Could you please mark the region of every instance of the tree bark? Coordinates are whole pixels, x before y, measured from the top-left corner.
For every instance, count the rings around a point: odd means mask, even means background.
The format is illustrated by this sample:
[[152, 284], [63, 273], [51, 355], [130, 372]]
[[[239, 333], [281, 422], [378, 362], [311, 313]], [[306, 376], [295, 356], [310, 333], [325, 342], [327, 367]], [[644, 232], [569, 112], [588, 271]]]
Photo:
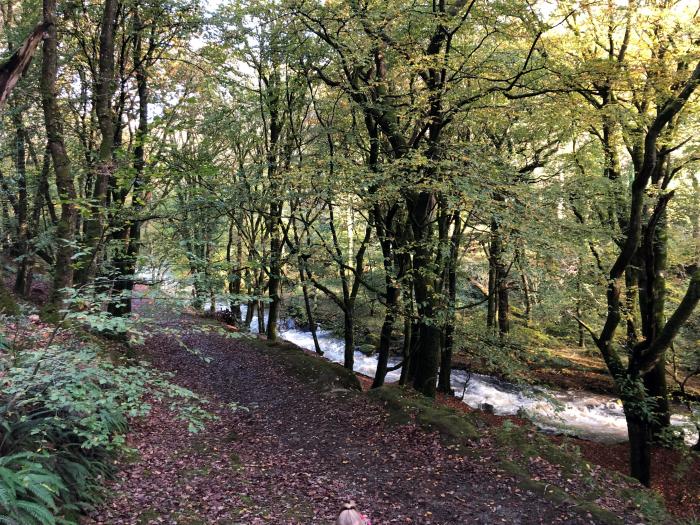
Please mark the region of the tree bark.
[[43, 58], [40, 83], [42, 95], [42, 102], [47, 138], [56, 177], [56, 185], [61, 206], [61, 215], [56, 228], [57, 249], [50, 303], [58, 307], [62, 301], [62, 289], [72, 286], [73, 278], [72, 258], [74, 251], [73, 245], [77, 212], [75, 205], [76, 195], [69, 158], [64, 144], [62, 119], [58, 105], [56, 84], [58, 56], [57, 47], [57, 32], [55, 16], [56, 0], [43, 0], [43, 9], [44, 23], [48, 26], [43, 46]]
[[22, 44], [4, 63], [0, 64], [0, 107], [1, 109], [14, 87], [27, 70], [30, 64], [37, 47], [43, 38], [49, 37], [50, 25], [54, 23], [55, 12], [51, 14], [52, 18], [46, 19], [46, 10], [44, 6], [44, 19], [43, 23], [37, 26], [28, 37], [24, 40]]
[[376, 388], [381, 387], [384, 383], [388, 369], [388, 362], [389, 358], [391, 341], [400, 295], [400, 290], [392, 284], [393, 277], [389, 274], [387, 278], [386, 295], [386, 309], [385, 316], [380, 333], [380, 337], [377, 355], [378, 359], [376, 373], [373, 381], [372, 388]]
[[451, 380], [451, 368], [454, 345], [454, 338], [456, 319], [457, 271], [459, 260], [459, 251], [461, 243], [462, 233], [462, 225], [460, 211], [454, 212], [453, 225], [453, 231], [450, 244], [450, 252], [447, 273], [447, 283], [448, 317], [445, 325], [444, 334], [444, 343], [442, 352], [438, 385], [438, 391], [445, 393], [452, 393]]
[[417, 337], [417, 332], [414, 313], [412, 286], [405, 286], [402, 292], [402, 308], [404, 320], [403, 333], [404, 334], [402, 351], [403, 357], [403, 364], [399, 384], [404, 385], [412, 384], [415, 374], [415, 366], [413, 362], [415, 337]]
[[[228, 267], [228, 274], [227, 285], [228, 293], [232, 296], [237, 296], [241, 294], [242, 276], [243, 250], [242, 241], [240, 235], [236, 240], [236, 265], [234, 270], [233, 263], [232, 252], [234, 241], [233, 231], [234, 227], [234, 221], [231, 221], [229, 226], [227, 247], [226, 252], [226, 259]], [[236, 323], [241, 323], [241, 312], [240, 301], [237, 299], [230, 298], [229, 303], [229, 307]]]
[[[33, 207], [28, 228], [29, 234], [29, 238], [32, 239], [37, 235], [39, 231], [41, 215], [45, 202], [45, 195], [47, 190], [50, 165], [50, 152], [46, 147], [43, 156], [42, 166], [33, 201]], [[36, 254], [36, 250], [33, 246], [28, 246], [28, 250], [21, 262], [18, 272], [18, 280], [23, 281], [23, 288], [19, 293], [26, 297], [30, 297], [33, 281], [33, 274]], [[46, 253], [44, 256], [47, 262], [51, 260]]]
[[436, 288], [437, 275], [433, 263], [433, 250], [431, 246], [433, 234], [431, 225], [437, 204], [435, 195], [426, 191], [411, 196], [408, 200], [408, 208], [415, 246], [414, 251], [413, 278], [414, 290], [418, 316], [418, 338], [415, 349], [414, 362], [416, 373], [413, 382], [414, 388], [430, 398], [435, 396], [442, 345], [442, 333], [436, 322], [437, 306], [436, 296], [439, 292]]
[[494, 332], [494, 328], [496, 324], [497, 309], [498, 301], [498, 291], [496, 273], [496, 265], [493, 250], [493, 238], [490, 244], [488, 262], [489, 266], [488, 271], [488, 294], [487, 309], [486, 326], [490, 334]]
[[[385, 314], [380, 333], [379, 344], [377, 350], [378, 362], [372, 388], [377, 388], [383, 386], [387, 373], [392, 335], [400, 299], [400, 289], [397, 283], [405, 274], [406, 264], [400, 264], [399, 273], [395, 268], [397, 256], [394, 252], [392, 239], [390, 234], [393, 224], [396, 211], [395, 207], [384, 213], [379, 205], [375, 205], [372, 217], [373, 217], [382, 253], [385, 283]], [[407, 362], [404, 358], [404, 366]]]
[[651, 425], [641, 416], [634, 414], [628, 414], [626, 417], [629, 437], [630, 453], [631, 476], [635, 478], [649, 488], [651, 481], [651, 450], [652, 432]]
[[[490, 261], [493, 267], [493, 289], [495, 296], [493, 299], [494, 305], [489, 307], [495, 307], [495, 314], [498, 326], [498, 332], [501, 337], [507, 335], [510, 329], [510, 322], [509, 318], [510, 314], [508, 276], [508, 270], [504, 258], [503, 235], [501, 231], [501, 227], [496, 218], [494, 216], [491, 223]], [[495, 199], [502, 200], [502, 196]], [[493, 317], [491, 320], [493, 324]]]
[[[665, 323], [665, 305], [666, 293], [665, 274], [667, 267], [667, 240], [666, 207], [665, 202], [659, 202], [653, 217], [649, 220], [645, 234], [646, 239], [643, 243], [644, 260], [645, 286], [643, 290], [645, 294], [645, 313], [642, 324], [643, 334], [646, 340], [653, 341], [661, 331]], [[670, 427], [670, 411], [666, 373], [666, 361], [665, 352], [661, 352], [657, 364], [643, 376], [644, 384], [649, 396], [654, 400], [650, 425], [653, 437], [657, 438], [664, 429]]]
[[145, 206], [145, 196], [144, 192], [146, 173], [145, 143], [149, 132], [149, 103], [150, 95], [148, 83], [148, 75], [146, 59], [143, 55], [144, 26], [140, 16], [140, 4], [138, 1], [134, 6], [133, 22], [134, 30], [134, 41], [133, 58], [138, 98], [138, 126], [135, 132], [133, 158], [134, 178], [129, 219], [124, 226], [126, 241], [126, 246], [122, 246], [122, 251], [116, 256], [115, 265], [119, 271], [114, 283], [115, 293], [125, 296], [120, 299], [119, 308], [113, 314], [118, 315], [127, 315], [131, 313], [133, 304], [133, 291], [137, 265], [137, 260], [141, 244], [141, 233], [142, 221], [139, 216]]
[[15, 163], [17, 175], [18, 196], [17, 203], [17, 232], [18, 236], [16, 246], [17, 251], [21, 258], [18, 268], [14, 288], [15, 292], [19, 294], [24, 294], [27, 284], [27, 277], [30, 260], [29, 247], [30, 236], [28, 220], [28, 200], [26, 166], [26, 149], [25, 138], [26, 134], [23, 126], [21, 114], [15, 113], [13, 116], [13, 121], [15, 125], [15, 142], [16, 146], [15, 157]]
[[97, 162], [94, 166], [95, 172], [93, 176], [94, 183], [88, 217], [84, 220], [84, 250], [86, 254], [79, 262], [79, 268], [76, 274], [76, 280], [82, 284], [88, 283], [96, 274], [101, 263], [106, 227], [109, 184], [114, 170], [113, 152], [114, 148], [114, 120], [112, 106], [112, 97], [114, 90], [114, 56], [115, 52], [114, 39], [118, 0], [105, 0], [100, 29], [98, 67], [94, 90], [94, 105], [101, 136]]
[[271, 341], [277, 340], [277, 326], [281, 301], [280, 291], [282, 268], [281, 262], [283, 245], [280, 229], [281, 224], [282, 204], [278, 202], [275, 202], [270, 205], [269, 215], [270, 239], [270, 258], [268, 288], [268, 295], [270, 299], [267, 326], [267, 338]]
[[[317, 354], [322, 355], [324, 353], [320, 347], [317, 335], [317, 330], [313, 307], [308, 287], [308, 281], [311, 280], [311, 276], [306, 267], [306, 258], [308, 254], [303, 253], [301, 246], [301, 240], [297, 229], [296, 218], [292, 218], [292, 228], [295, 244], [297, 251], [297, 262], [300, 281], [302, 288], [306, 315], [309, 331], [311, 332], [315, 350]], [[308, 249], [311, 249], [308, 232], [305, 228], [304, 235]]]

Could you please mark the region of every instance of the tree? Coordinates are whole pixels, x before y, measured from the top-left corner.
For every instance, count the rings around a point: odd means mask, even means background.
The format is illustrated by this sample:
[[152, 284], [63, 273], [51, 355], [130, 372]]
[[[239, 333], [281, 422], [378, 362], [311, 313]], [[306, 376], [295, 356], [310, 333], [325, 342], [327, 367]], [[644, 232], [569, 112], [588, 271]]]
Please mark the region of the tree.
[[[591, 332], [622, 397], [629, 429], [632, 475], [645, 484], [650, 484], [650, 450], [654, 430], [668, 425], [669, 413], [666, 389], [665, 352], [697, 304], [697, 272], [691, 273], [689, 286], [684, 298], [669, 318], [665, 320], [666, 214], [668, 202], [673, 195], [669, 185], [678, 171], [671, 163], [672, 153], [679, 147], [672, 142], [679, 131], [678, 124], [700, 80], [700, 65], [680, 59], [672, 76], [662, 73], [669, 63], [666, 29], [663, 15], [670, 15], [670, 8], [661, 6], [644, 21], [642, 32], [649, 28], [655, 37], [649, 41], [648, 54], [643, 52], [647, 44], [632, 40], [633, 28], [645, 17], [632, 5], [623, 10], [622, 22], [618, 23], [617, 10], [610, 4], [599, 13], [608, 20], [606, 41], [596, 40], [584, 66], [591, 69], [581, 77], [587, 82], [573, 84], [578, 93], [600, 113], [602, 131], [598, 134], [605, 155], [604, 166], [606, 177], [617, 184], [620, 178], [620, 164], [617, 141], [622, 134], [634, 174], [625, 200], [616, 200], [608, 215], [616, 218], [619, 229], [618, 252], [608, 272], [607, 311], [603, 328], [597, 333]], [[630, 341], [626, 366], [616, 347], [615, 333], [623, 317], [625, 287], [632, 288], [639, 283], [639, 305], [642, 323], [641, 340], [635, 340], [632, 329], [628, 330]], [[628, 50], [631, 43], [642, 48], [637, 59], [644, 76], [624, 75], [622, 67], [630, 59]], [[628, 92], [632, 103], [625, 107], [618, 92]], [[629, 114], [613, 110], [611, 106], [624, 107]]]
[[64, 142], [62, 115], [58, 104], [57, 79], [58, 57], [58, 43], [56, 21], [56, 0], [43, 0], [43, 18], [47, 28], [43, 46], [43, 58], [41, 76], [42, 103], [49, 151], [50, 150], [56, 179], [56, 185], [61, 205], [61, 214], [57, 224], [57, 251], [54, 272], [52, 297], [51, 301], [55, 306], [60, 303], [63, 289], [72, 285], [73, 277], [72, 257], [74, 252], [75, 221], [77, 217], [75, 203], [76, 195], [71, 166]]

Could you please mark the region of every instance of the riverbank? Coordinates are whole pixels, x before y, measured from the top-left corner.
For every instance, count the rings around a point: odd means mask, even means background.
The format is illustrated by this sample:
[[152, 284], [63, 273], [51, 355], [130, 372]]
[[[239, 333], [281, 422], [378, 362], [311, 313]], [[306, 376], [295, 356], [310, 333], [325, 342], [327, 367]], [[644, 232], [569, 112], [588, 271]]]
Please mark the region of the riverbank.
[[[514, 316], [511, 321], [511, 332], [508, 341], [509, 352], [503, 352], [503, 342], [496, 337], [490, 337], [486, 328], [483, 309], [468, 310], [468, 315], [458, 315], [456, 323], [458, 343], [453, 354], [453, 368], [496, 377], [502, 381], [520, 383], [571, 391], [579, 391], [616, 397], [615, 386], [599, 352], [590, 339], [584, 347], [577, 346], [574, 336], [564, 331], [553, 333], [551, 327], [541, 326], [535, 321], [527, 322], [520, 316]], [[357, 347], [367, 354], [377, 345], [383, 318], [383, 306], [365, 298], [356, 304], [355, 319], [356, 326], [355, 339]], [[343, 318], [337, 305], [319, 293], [314, 303], [316, 322], [339, 339], [343, 338]], [[305, 324], [305, 314], [299, 295], [288, 294], [284, 297], [282, 315], [292, 319], [302, 328]], [[402, 342], [401, 326], [395, 326], [392, 349], [396, 358], [400, 358]], [[700, 376], [690, 378], [685, 385], [687, 393], [700, 398]], [[667, 381], [672, 391], [676, 386], [674, 379], [669, 373]]]
[[[634, 497], [654, 502], [649, 493], [634, 482], [601, 469], [589, 469], [560, 447], [536, 448], [536, 455], [512, 445], [516, 442], [541, 442], [533, 428], [494, 426], [475, 412], [450, 439], [444, 439], [442, 418], [462, 418], [452, 409], [433, 410], [422, 401], [409, 400], [408, 410], [398, 415], [386, 398], [372, 399], [341, 379], [346, 373], [337, 366], [285, 343], [272, 345], [258, 339], [233, 339], [215, 331], [192, 329], [201, 323], [213, 323], [195, 317], [170, 315], [158, 321], [181, 334], [157, 335], [147, 341], [141, 352], [159, 369], [172, 372], [175, 381], [211, 399], [210, 408], [220, 418], [198, 436], [188, 436], [173, 420], [166, 407], [158, 404], [147, 420], [135, 423], [129, 442], [140, 452], [140, 461], [125, 463], [113, 486], [114, 498], [91, 516], [91, 523], [112, 524], [176, 523], [181, 524], [240, 523], [331, 524], [342, 502], [352, 497], [375, 523], [406, 523], [440, 525], [467, 523], [651, 523]], [[476, 433], [460, 431], [472, 427]]]
[[[654, 451], [654, 490], [662, 496], [667, 505], [676, 515], [692, 518], [700, 514], [700, 459], [697, 454], [658, 447]], [[627, 443], [597, 442], [593, 440], [557, 435], [547, 435], [543, 437], [553, 444], [575, 450], [583, 461], [626, 475], [629, 470], [628, 462], [629, 452]], [[530, 427], [532, 423], [526, 419], [512, 415], [504, 416], [493, 415], [470, 407], [457, 397], [440, 394], [436, 402], [442, 406], [449, 407], [463, 413], [476, 414], [485, 419], [493, 426], [500, 427], [506, 422], [525, 427]], [[372, 376], [357, 372], [356, 374], [366, 392], [371, 388]], [[311, 356], [318, 358], [316, 354], [311, 352], [309, 342], [299, 338], [299, 333], [294, 333], [291, 339], [306, 345], [303, 350]], [[333, 339], [327, 333], [321, 331], [321, 342], [327, 344]], [[582, 389], [570, 388], [574, 393], [578, 392], [584, 394], [587, 399], [591, 399], [590, 393]], [[287, 337], [290, 332], [283, 332], [280, 337]], [[621, 430], [625, 431], [623, 420]], [[335, 343], [342, 347], [342, 342]]]
[[[620, 401], [616, 396], [575, 389], [564, 390], [538, 386], [522, 380], [506, 381], [502, 379], [504, 374], [492, 375], [479, 374], [466, 369], [453, 369], [451, 376], [451, 385], [462, 401], [472, 407], [486, 410], [498, 415], [517, 415], [528, 418], [544, 431], [565, 434], [605, 443], [619, 443], [627, 440], [627, 425]], [[345, 342], [332, 331], [318, 328], [316, 335], [324, 358], [336, 363], [345, 364]], [[288, 318], [279, 325], [279, 337], [309, 351], [316, 350], [312, 335], [306, 328], [298, 328], [292, 319]], [[683, 411], [683, 407], [677, 406], [671, 420], [675, 436], [693, 445], [697, 440], [697, 430]], [[356, 350], [354, 354], [353, 371], [373, 377], [377, 366], [377, 356]], [[397, 368], [386, 376], [386, 383], [398, 383], [400, 372]], [[258, 327], [255, 315], [250, 325], [251, 332], [256, 332]], [[400, 364], [400, 359], [394, 356], [390, 361], [390, 365]]]
[[[688, 520], [697, 519], [700, 515], [700, 454], [657, 447], [653, 451], [653, 478], [652, 489], [661, 496], [665, 505], [673, 515]], [[607, 444], [594, 441], [559, 435], [543, 435], [554, 445], [576, 451], [583, 460], [602, 468], [627, 476], [629, 472], [629, 447], [627, 443]], [[457, 397], [439, 393], [435, 402], [441, 406], [450, 408], [458, 412], [471, 415], [476, 414], [490, 425], [497, 428], [509, 424], [527, 428], [533, 425], [529, 420], [515, 416], [499, 416], [469, 407]], [[372, 377], [357, 373], [358, 378], [365, 392], [369, 391], [372, 385]]]

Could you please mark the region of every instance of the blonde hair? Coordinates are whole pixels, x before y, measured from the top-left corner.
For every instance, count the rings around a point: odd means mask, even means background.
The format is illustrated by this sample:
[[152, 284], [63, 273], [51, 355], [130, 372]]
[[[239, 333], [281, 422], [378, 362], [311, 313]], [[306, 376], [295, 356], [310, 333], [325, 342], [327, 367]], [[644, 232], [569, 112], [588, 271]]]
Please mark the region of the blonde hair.
[[357, 511], [355, 507], [355, 503], [351, 501], [351, 502], [345, 504], [336, 521], [336, 525], [363, 525], [364, 521], [362, 515]]

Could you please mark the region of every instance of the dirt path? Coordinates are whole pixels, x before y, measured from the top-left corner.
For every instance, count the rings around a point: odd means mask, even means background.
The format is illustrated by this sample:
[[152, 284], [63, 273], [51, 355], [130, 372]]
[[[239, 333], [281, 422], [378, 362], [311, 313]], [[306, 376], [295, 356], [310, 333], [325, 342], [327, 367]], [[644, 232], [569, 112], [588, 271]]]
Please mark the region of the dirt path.
[[[163, 404], [155, 403], [151, 416], [135, 425], [129, 438], [140, 453], [140, 459], [124, 466], [113, 486], [116, 496], [92, 516], [92, 523], [112, 524], [332, 524], [342, 503], [353, 498], [375, 525], [392, 523], [413, 524], [509, 524], [598, 523], [591, 517], [520, 488], [517, 481], [497, 468], [487, 449], [467, 459], [442, 444], [437, 436], [412, 425], [390, 426], [386, 410], [361, 395], [349, 395], [342, 391], [322, 393], [289, 373], [274, 360], [273, 354], [243, 340], [231, 340], [215, 334], [186, 335], [185, 342], [210, 359], [208, 363], [183, 349], [172, 336], [156, 336], [146, 344], [146, 352], [156, 367], [174, 372], [176, 382], [208, 397], [220, 419], [193, 437]], [[230, 402], [249, 408], [231, 411]], [[200, 322], [185, 316], [179, 324]]]

